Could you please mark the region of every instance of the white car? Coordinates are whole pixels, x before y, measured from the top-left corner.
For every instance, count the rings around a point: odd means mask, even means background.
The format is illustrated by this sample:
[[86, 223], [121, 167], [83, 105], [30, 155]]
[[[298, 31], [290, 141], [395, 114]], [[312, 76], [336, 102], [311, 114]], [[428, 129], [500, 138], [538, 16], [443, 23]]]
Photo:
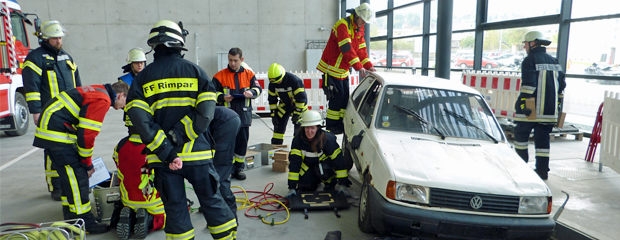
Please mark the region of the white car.
[[430, 234], [445, 237], [476, 239], [548, 239], [553, 233], [555, 222], [551, 216], [552, 195], [550, 189], [516, 153], [506, 139], [501, 128], [481, 94], [457, 81], [395, 73], [370, 73], [350, 95], [344, 119], [345, 133], [343, 137], [344, 158], [354, 162], [362, 180], [358, 223], [361, 231], [413, 236]]

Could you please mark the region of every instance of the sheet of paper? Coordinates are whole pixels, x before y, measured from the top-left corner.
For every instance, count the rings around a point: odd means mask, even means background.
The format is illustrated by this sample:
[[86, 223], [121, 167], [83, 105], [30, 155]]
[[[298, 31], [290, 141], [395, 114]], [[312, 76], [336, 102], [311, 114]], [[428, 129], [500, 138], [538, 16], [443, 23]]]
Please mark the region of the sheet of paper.
[[93, 166], [95, 170], [95, 171], [91, 177], [89, 179], [89, 187], [91, 188], [98, 184], [107, 180], [110, 179], [110, 175], [108, 170], [102, 158], [100, 157], [99, 157], [93, 160], [92, 161]]

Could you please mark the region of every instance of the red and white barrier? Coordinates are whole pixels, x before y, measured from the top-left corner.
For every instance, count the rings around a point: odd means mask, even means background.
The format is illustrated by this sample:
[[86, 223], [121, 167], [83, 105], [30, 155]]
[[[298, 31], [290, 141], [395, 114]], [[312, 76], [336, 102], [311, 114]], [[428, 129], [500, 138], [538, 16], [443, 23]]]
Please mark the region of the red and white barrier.
[[[308, 109], [314, 110], [325, 111], [327, 110], [327, 101], [322, 89], [323, 82], [322, 77], [323, 73], [319, 72], [292, 72], [303, 81], [308, 101]], [[263, 94], [253, 101], [254, 113], [268, 113], [270, 112], [268, 100], [268, 89], [269, 81], [266, 73], [256, 73], [256, 77], [263, 91]], [[349, 77], [349, 87], [351, 93], [360, 81], [358, 72], [352, 72]]]
[[514, 105], [520, 93], [521, 81], [521, 77], [519, 73], [501, 72], [477, 71], [464, 71], [462, 77], [463, 84], [473, 88], [480, 92], [485, 98], [496, 117], [505, 117], [510, 119], [514, 119]]

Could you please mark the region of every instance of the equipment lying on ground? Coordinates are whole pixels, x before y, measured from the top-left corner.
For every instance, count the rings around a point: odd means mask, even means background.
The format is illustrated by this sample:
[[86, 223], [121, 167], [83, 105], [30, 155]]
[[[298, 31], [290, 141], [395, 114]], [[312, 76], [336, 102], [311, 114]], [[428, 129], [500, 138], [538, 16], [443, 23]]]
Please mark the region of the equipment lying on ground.
[[73, 219], [73, 220], [69, 220], [36, 224], [30, 223], [6, 223], [0, 224], [0, 240], [24, 240], [22, 239], [31, 240], [85, 240], [85, 224], [83, 219]]
[[308, 219], [308, 210], [331, 210], [333, 209], [337, 217], [340, 218], [340, 215], [338, 214], [338, 210], [347, 209], [350, 207], [345, 195], [339, 193], [335, 191], [318, 191], [314, 192], [298, 192], [297, 195], [292, 196], [289, 200], [290, 204], [290, 209], [294, 211], [304, 211], [305, 219]]

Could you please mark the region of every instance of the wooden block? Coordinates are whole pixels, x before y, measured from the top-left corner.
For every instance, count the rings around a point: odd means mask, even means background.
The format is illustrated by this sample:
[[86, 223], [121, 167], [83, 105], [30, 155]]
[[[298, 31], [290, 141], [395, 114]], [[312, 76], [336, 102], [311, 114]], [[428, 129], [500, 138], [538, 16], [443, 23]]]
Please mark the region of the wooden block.
[[532, 112], [528, 117], [527, 115], [527, 119], [531, 120], [535, 120], [536, 118], [536, 99], [533, 97], [526, 99], [526, 108], [531, 109], [532, 111]]
[[277, 151], [275, 152], [273, 157], [274, 161], [279, 160], [288, 160], [288, 158], [289, 152], [285, 151]]
[[277, 172], [284, 172], [288, 171], [288, 167], [289, 163], [287, 162], [278, 161], [274, 161], [272, 164], [272, 171]]
[[288, 147], [288, 145], [280, 145], [272, 144], [273, 149], [287, 149]]

